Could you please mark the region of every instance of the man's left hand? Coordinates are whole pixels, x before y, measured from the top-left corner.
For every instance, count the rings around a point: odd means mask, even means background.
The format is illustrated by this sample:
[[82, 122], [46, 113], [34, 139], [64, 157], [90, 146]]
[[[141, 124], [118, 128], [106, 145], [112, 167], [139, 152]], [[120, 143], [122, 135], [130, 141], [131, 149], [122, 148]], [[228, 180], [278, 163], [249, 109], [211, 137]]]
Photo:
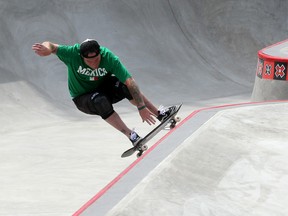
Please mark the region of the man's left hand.
[[151, 125], [153, 124], [153, 126], [156, 122], [154, 114], [150, 112], [147, 108], [145, 108], [141, 110], [140, 109], [139, 113], [143, 121], [143, 122], [147, 122], [150, 126]]

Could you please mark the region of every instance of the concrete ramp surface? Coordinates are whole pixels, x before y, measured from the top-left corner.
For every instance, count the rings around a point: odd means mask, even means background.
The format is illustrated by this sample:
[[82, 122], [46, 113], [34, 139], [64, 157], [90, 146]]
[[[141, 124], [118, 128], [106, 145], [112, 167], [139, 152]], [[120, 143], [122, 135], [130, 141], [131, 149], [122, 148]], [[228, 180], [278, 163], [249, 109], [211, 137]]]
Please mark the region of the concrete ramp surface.
[[288, 191], [288, 163], [287, 159], [288, 153], [287, 146], [288, 130], [281, 125], [285, 125], [288, 117], [286, 112], [287, 104], [270, 104], [259, 106], [235, 108], [218, 112], [198, 130], [181, 144], [178, 148], [147, 176], [107, 215], [111, 216], [122, 215], [139, 215], [143, 216], [154, 215], [166, 215], [205, 216], [212, 215], [217, 216], [246, 215], [255, 216], [288, 215], [287, 207], [288, 199], [286, 195]]
[[[196, 0], [80, 0], [0, 0], [0, 123], [0, 216], [13, 215], [67, 216], [72, 214], [134, 161], [133, 157], [124, 160], [119, 157], [131, 144], [122, 134], [117, 132], [99, 118], [85, 115], [76, 110], [67, 90], [67, 69], [54, 55], [43, 58], [35, 55], [31, 49], [34, 43], [48, 40], [61, 44], [73, 44], [94, 37], [100, 44], [109, 48], [118, 56], [132, 74], [143, 92], [156, 105], [167, 105], [184, 102], [180, 115], [183, 119], [195, 109], [221, 104], [237, 103], [250, 100], [254, 82], [258, 50], [287, 38], [287, 15], [288, 8], [286, 0], [240, 0], [204, 0], [200, 1]], [[130, 128], [136, 128], [142, 136], [152, 129], [147, 125], [143, 124], [136, 109], [125, 100], [114, 107]], [[206, 158], [215, 155], [221, 156], [221, 150], [230, 152], [228, 144], [217, 144], [220, 150], [208, 144], [207, 156], [203, 148], [204, 164], [191, 157], [190, 161], [197, 164], [192, 167], [196, 173], [200, 167], [210, 164]], [[221, 171], [221, 166], [215, 170], [207, 169], [207, 176], [202, 180], [211, 186], [203, 189], [213, 191], [214, 179], [209, 179], [210, 176], [233, 178], [227, 169]], [[194, 197], [189, 193], [181, 202], [200, 201], [207, 198], [204, 193]], [[236, 156], [249, 147], [244, 142], [242, 147], [231, 149]], [[200, 178], [195, 182], [187, 182], [187, 186], [195, 190]], [[218, 189], [214, 188], [217, 192], [215, 199], [222, 196]], [[182, 160], [175, 159], [181, 166], [185, 165]], [[171, 163], [171, 174], [176, 172]], [[210, 199], [210, 205], [216, 204]], [[247, 156], [250, 161], [255, 159]], [[159, 134], [156, 140], [164, 134]], [[223, 161], [219, 157], [220, 165]], [[151, 179], [151, 186], [155, 185]]]
[[[88, 216], [93, 215], [172, 215], [222, 215], [286, 215], [288, 210], [286, 206], [288, 201], [286, 197], [287, 175], [286, 161], [287, 153], [286, 149], [287, 131], [283, 126], [287, 118], [286, 111], [287, 103], [253, 104], [247, 104], [230, 105], [206, 108], [191, 113], [176, 129], [168, 134], [153, 146], [153, 150], [147, 154], [141, 159], [134, 162], [88, 203], [74, 215]], [[171, 151], [170, 155], [159, 163], [155, 162]], [[151, 171], [152, 166], [156, 167]]]

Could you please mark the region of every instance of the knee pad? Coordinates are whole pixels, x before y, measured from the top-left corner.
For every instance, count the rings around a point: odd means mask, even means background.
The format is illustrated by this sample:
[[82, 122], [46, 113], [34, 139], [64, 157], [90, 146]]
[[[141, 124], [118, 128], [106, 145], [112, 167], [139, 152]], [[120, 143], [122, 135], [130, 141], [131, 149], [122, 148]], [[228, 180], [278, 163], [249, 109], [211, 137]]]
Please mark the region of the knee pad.
[[113, 106], [112, 105], [108, 98], [103, 94], [99, 93], [96, 93], [92, 95], [91, 98], [92, 103], [97, 114], [101, 116], [104, 120], [111, 116], [114, 112]]

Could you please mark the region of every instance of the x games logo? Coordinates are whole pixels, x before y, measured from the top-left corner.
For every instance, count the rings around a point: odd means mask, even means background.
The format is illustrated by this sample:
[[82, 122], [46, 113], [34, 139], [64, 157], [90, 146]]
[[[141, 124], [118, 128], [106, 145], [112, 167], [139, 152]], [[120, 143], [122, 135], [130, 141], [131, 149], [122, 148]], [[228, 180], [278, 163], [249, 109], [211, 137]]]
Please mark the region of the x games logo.
[[288, 75], [287, 77], [288, 69], [288, 62], [285, 62], [275, 61], [258, 58], [258, 62], [257, 66], [256, 75], [261, 79], [279, 80], [283, 80], [288, 81]]
[[264, 60], [259, 58], [258, 60], [257, 71], [257, 76], [262, 79], [263, 74]]
[[286, 80], [287, 74], [287, 63], [279, 62], [275, 62], [274, 78], [276, 80]]
[[266, 68], [265, 75], [266, 75], [270, 76], [271, 74], [271, 72], [272, 66], [268, 64], [266, 64]]

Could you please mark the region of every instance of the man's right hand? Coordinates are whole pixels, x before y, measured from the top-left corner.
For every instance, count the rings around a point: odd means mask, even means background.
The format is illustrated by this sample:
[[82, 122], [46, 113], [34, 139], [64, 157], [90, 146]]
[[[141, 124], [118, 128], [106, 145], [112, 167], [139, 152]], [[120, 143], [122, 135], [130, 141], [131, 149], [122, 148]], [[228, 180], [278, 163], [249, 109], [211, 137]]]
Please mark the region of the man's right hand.
[[49, 42], [43, 42], [42, 44], [40, 43], [36, 43], [33, 45], [32, 46], [32, 51], [33, 49], [35, 53], [40, 56], [47, 56], [51, 54], [51, 53], [55, 53], [55, 52], [57, 48], [57, 46], [56, 45]]

